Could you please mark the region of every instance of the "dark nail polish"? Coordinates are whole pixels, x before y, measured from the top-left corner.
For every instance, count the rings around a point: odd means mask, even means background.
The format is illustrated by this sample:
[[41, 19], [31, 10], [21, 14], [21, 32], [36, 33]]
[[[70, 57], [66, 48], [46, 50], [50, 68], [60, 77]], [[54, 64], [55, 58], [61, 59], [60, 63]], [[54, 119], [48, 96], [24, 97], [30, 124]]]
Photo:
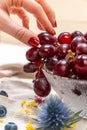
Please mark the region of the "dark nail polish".
[[31, 37], [28, 42], [28, 44], [35, 47], [39, 45], [40, 42], [38, 38], [34, 37]]
[[52, 30], [51, 34], [54, 35], [56, 34], [55, 30]]
[[55, 27], [57, 27], [57, 22], [55, 20]]

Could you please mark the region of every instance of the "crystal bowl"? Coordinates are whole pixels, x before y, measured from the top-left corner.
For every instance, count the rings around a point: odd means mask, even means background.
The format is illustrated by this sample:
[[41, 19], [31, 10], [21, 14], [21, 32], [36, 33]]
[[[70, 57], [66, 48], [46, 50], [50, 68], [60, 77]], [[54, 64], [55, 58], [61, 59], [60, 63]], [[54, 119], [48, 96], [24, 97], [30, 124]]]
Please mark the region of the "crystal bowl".
[[47, 79], [51, 86], [59, 96], [73, 112], [76, 112], [82, 110], [81, 114], [79, 115], [82, 117], [87, 119], [87, 81], [85, 80], [80, 80], [72, 79], [64, 77], [56, 76], [58, 75], [53, 75], [53, 73], [46, 69], [45, 65], [43, 71]]

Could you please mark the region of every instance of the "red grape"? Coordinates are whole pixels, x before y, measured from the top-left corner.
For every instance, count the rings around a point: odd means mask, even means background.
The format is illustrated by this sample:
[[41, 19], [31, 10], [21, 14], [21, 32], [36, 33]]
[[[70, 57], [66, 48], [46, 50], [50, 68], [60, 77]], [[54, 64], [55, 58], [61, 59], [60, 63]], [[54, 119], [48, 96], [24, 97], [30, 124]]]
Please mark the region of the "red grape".
[[53, 74], [55, 74], [59, 76], [67, 77], [69, 74], [70, 70], [69, 65], [65, 59], [61, 59], [63, 60], [59, 60], [59, 62], [55, 65], [53, 70]]
[[45, 44], [47, 45], [42, 45], [39, 50], [39, 55], [43, 58], [45, 58], [53, 56], [55, 53], [55, 47], [52, 45]]
[[57, 41], [56, 37], [55, 37], [52, 35], [46, 32], [42, 32], [44, 33], [40, 33], [38, 36], [40, 40], [40, 44], [42, 45], [49, 44], [53, 44]]
[[87, 42], [85, 38], [82, 36], [78, 36], [74, 38], [71, 42], [71, 49], [74, 53], [76, 50], [76, 48], [79, 43], [86, 43]]
[[87, 54], [87, 43], [79, 43], [76, 48], [76, 54], [80, 55], [81, 54]]
[[87, 77], [87, 55], [83, 54], [81, 55], [79, 55], [75, 57], [74, 66], [74, 68], [77, 73], [77, 74], [82, 75], [86, 75]]
[[52, 71], [55, 65], [59, 60], [57, 56], [55, 56], [47, 58], [46, 63], [45, 64], [47, 69], [51, 71]]
[[60, 45], [57, 50], [59, 51], [57, 52], [56, 50], [56, 56], [57, 54], [60, 59], [64, 59], [67, 54], [69, 49], [70, 49], [70, 44], [60, 44]]
[[78, 31], [75, 31], [71, 33], [71, 39], [72, 39], [78, 36], [84, 36], [82, 32]]
[[30, 73], [34, 73], [37, 69], [37, 67], [35, 63], [31, 62], [26, 64], [23, 66], [24, 73], [25, 72]]
[[65, 43], [70, 44], [71, 42], [71, 34], [68, 32], [64, 32], [60, 34], [59, 34], [58, 38], [58, 42], [61, 44]]
[[37, 95], [41, 97], [45, 97], [48, 96], [51, 90], [51, 87], [48, 81], [44, 78], [37, 78], [34, 82], [34, 90]]
[[30, 62], [34, 62], [40, 60], [41, 58], [39, 54], [39, 48], [33, 47], [31, 48], [26, 52], [26, 56], [27, 60], [32, 61]]

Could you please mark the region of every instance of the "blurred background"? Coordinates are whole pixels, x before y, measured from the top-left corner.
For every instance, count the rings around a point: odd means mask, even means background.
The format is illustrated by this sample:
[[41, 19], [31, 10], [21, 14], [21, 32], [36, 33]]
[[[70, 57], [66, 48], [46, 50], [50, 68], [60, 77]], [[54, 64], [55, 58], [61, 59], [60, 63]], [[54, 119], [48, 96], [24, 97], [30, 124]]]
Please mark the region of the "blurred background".
[[[47, 0], [54, 10], [56, 15], [57, 23], [56, 34], [57, 35], [62, 32], [65, 31], [74, 32], [72, 31], [78, 30], [83, 32], [83, 33], [87, 31], [87, 0]], [[5, 33], [1, 32], [0, 37], [0, 42], [5, 43], [9, 43], [13, 44], [24, 45], [24, 44], [20, 42], [11, 36]], [[37, 34], [41, 32], [40, 29], [39, 31], [36, 25], [35, 18], [30, 14], [29, 13], [30, 21], [30, 29], [36, 33]], [[15, 15], [11, 15], [12, 19], [16, 21], [17, 21], [18, 24], [21, 24], [21, 20]]]

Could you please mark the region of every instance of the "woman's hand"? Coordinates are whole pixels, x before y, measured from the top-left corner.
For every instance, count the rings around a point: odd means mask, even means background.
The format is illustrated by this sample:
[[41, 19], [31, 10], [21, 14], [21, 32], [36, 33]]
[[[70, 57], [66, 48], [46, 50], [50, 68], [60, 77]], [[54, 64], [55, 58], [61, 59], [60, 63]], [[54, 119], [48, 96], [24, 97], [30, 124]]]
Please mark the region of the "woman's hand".
[[[54, 12], [49, 5], [46, 0], [0, 0], [0, 30], [5, 32], [11, 35], [19, 40], [24, 43], [31, 46], [38, 46], [39, 42], [39, 39], [36, 34], [33, 33], [29, 28], [29, 19], [26, 13], [26, 11], [33, 14], [35, 16], [37, 23], [37, 25], [39, 29], [47, 31], [49, 33], [54, 35], [55, 33], [54, 29], [52, 28], [55, 27], [56, 27], [56, 23], [55, 16]], [[10, 18], [10, 13], [17, 14], [22, 20], [23, 26], [20, 26], [16, 23]]]

